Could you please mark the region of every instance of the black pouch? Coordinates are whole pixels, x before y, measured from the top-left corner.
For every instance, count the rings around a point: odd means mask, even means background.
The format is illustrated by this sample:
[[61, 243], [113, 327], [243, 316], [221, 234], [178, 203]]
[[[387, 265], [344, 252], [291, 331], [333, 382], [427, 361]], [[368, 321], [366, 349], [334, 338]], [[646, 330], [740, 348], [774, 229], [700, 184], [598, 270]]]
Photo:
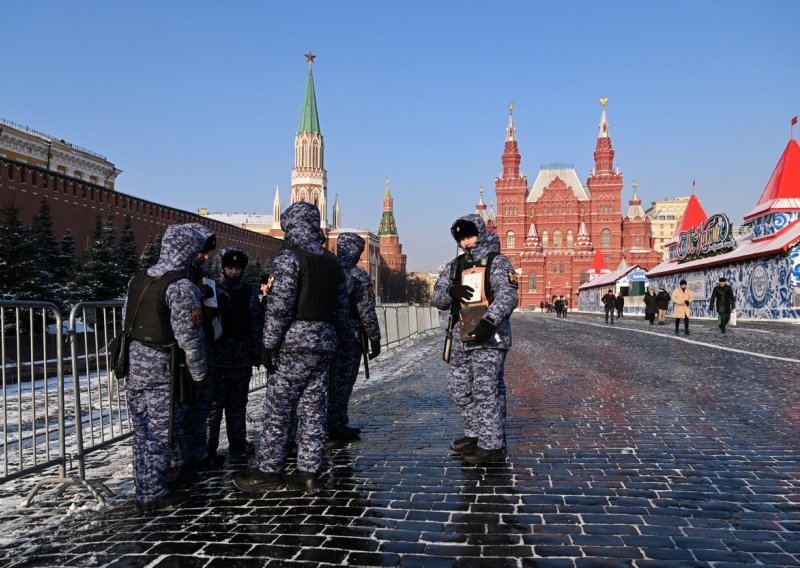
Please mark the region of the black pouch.
[[111, 368], [118, 380], [119, 379], [127, 377], [129, 369], [129, 337], [127, 331], [122, 331], [110, 342], [108, 351], [111, 357]]

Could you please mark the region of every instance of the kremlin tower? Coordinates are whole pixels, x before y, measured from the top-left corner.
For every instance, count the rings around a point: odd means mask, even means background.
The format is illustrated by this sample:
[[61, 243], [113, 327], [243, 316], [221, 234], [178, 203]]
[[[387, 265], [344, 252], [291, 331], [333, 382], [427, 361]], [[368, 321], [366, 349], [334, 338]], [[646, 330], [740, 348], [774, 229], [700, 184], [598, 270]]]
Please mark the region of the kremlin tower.
[[308, 67], [308, 72], [305, 96], [301, 117], [299, 130], [295, 138], [295, 165], [291, 172], [291, 203], [302, 201], [311, 203], [319, 208], [321, 216], [321, 228], [328, 229], [327, 206], [327, 173], [324, 167], [324, 142], [319, 123], [312, 71], [313, 62], [316, 56], [309, 52], [306, 56]]
[[399, 241], [393, 209], [393, 200], [390, 189], [389, 180], [386, 180], [386, 187], [383, 202], [383, 211], [378, 232], [380, 243], [380, 253], [382, 273], [381, 280], [381, 296], [388, 301], [399, 298], [401, 281], [403, 286], [402, 291], [404, 292], [406, 268], [406, 255], [402, 253], [402, 246]]

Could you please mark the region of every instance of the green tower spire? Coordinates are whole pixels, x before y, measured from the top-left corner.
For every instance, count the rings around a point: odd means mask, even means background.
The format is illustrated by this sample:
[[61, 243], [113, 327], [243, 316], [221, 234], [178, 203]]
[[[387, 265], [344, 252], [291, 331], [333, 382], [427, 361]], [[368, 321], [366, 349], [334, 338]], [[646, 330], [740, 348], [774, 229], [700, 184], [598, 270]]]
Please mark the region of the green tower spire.
[[378, 232], [378, 236], [392, 236], [397, 235], [396, 221], [393, 212], [393, 199], [390, 190], [389, 181], [387, 178], [386, 183], [386, 187], [383, 204], [384, 208], [381, 219]]
[[308, 63], [308, 73], [305, 98], [300, 123], [299, 132], [308, 132], [321, 134], [319, 123], [315, 93], [312, 71], [312, 67], [315, 56], [310, 52], [305, 55]]

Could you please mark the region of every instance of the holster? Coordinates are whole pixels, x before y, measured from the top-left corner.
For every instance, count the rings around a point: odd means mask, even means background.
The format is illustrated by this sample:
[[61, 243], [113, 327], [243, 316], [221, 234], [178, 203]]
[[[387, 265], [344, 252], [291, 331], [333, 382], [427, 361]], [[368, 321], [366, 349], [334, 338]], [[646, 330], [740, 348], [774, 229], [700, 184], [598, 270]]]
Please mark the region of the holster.
[[178, 405], [195, 401], [194, 394], [194, 390], [196, 386], [187, 367], [185, 353], [176, 343], [169, 346], [169, 366], [172, 379], [174, 397], [172, 401], [173, 405]]

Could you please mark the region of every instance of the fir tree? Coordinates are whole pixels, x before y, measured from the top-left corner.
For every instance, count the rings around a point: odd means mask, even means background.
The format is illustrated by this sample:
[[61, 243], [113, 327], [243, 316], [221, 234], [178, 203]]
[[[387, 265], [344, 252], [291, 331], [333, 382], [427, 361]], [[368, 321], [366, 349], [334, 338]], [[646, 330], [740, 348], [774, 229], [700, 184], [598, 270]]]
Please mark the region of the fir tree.
[[66, 297], [66, 282], [59, 273], [58, 268], [60, 254], [58, 244], [53, 234], [51, 213], [47, 199], [42, 199], [39, 213], [33, 218], [30, 230], [30, 236], [35, 274], [32, 293], [35, 299], [52, 302], [63, 308]]
[[116, 256], [116, 230], [113, 224], [113, 214], [108, 214], [104, 220], [98, 215], [95, 229], [92, 239], [78, 262], [73, 279], [70, 296], [73, 302], [84, 301], [99, 301], [117, 299], [121, 297], [124, 291], [120, 276], [120, 265], [119, 260]]
[[259, 282], [261, 275], [264, 271], [264, 264], [260, 257], [252, 257], [249, 261], [244, 273], [243, 278], [243, 282], [258, 289], [259, 287]]
[[34, 297], [37, 292], [35, 267], [29, 227], [22, 223], [19, 217], [20, 210], [12, 200], [6, 203], [0, 212], [0, 298], [16, 300], [32, 300], [39, 299]]
[[146, 269], [158, 262], [160, 254], [162, 235], [160, 232], [155, 235], [149, 235], [146, 243], [139, 258], [138, 264], [140, 269]]
[[139, 260], [136, 249], [135, 235], [133, 230], [132, 219], [129, 215], [126, 215], [123, 230], [117, 248], [117, 254], [120, 265], [120, 279], [122, 288], [126, 288], [129, 281], [138, 268]]
[[74, 257], [75, 251], [75, 241], [71, 229], [67, 229], [61, 239], [60, 244], [60, 253], [58, 258], [57, 269], [58, 280], [67, 284], [71, 279], [75, 261]]

